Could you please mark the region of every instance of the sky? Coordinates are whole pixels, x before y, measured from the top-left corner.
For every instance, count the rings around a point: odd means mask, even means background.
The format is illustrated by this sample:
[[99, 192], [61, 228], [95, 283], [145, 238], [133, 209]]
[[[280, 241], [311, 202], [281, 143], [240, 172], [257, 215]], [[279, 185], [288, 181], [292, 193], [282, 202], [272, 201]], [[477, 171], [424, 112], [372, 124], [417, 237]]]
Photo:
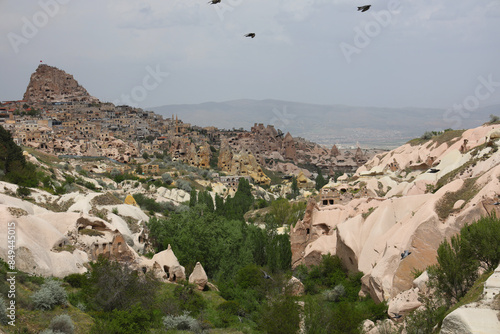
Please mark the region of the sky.
[[[239, 99], [275, 99], [307, 103], [381, 107], [417, 107], [450, 108], [456, 104], [472, 108], [500, 103], [500, 0], [455, 1], [457, 0], [226, 0], [216, 5], [207, 4], [208, 0], [0, 0], [0, 100], [21, 99], [31, 76], [40, 62], [57, 67], [69, 73], [94, 96], [102, 101], [133, 105], [145, 108], [170, 104], [186, 104]], [[372, 4], [367, 12], [357, 11], [357, 6]], [[251, 31], [257, 35], [254, 39], [243, 36]]]

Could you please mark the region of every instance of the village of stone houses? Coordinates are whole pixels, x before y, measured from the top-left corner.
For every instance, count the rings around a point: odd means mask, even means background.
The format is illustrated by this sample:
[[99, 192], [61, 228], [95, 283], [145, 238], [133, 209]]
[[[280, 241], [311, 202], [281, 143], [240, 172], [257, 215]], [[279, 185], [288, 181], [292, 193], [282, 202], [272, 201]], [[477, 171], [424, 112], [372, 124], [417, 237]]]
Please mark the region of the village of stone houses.
[[73, 76], [55, 67], [41, 63], [32, 75], [22, 100], [0, 102], [0, 246], [1, 268], [0, 333], [415, 333], [500, 333], [500, 205], [500, 121], [495, 117], [476, 128], [427, 133], [393, 150], [324, 147], [266, 124], [257, 123], [249, 130], [205, 127], [184, 123], [179, 115], [161, 115], [134, 107], [99, 101], [80, 86]]

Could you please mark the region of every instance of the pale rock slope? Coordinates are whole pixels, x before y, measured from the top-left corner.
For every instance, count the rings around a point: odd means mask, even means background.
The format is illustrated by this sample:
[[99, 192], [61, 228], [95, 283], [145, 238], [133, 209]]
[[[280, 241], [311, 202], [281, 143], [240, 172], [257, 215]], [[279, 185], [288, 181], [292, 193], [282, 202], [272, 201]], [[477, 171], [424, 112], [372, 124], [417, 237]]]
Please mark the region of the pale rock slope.
[[165, 281], [176, 281], [186, 279], [184, 267], [180, 265], [171, 247], [155, 255], [152, 260], [140, 255], [151, 250], [147, 233], [142, 223], [148, 220], [148, 216], [137, 206], [123, 204], [99, 205], [99, 196], [109, 201], [103, 193], [71, 193], [60, 196], [55, 196], [37, 189], [32, 189], [31, 202], [14, 197], [18, 186], [0, 181], [0, 240], [5, 240], [0, 245], [0, 258], [8, 261], [8, 248], [7, 239], [10, 226], [15, 226], [16, 248], [15, 268], [36, 275], [62, 277], [74, 273], [83, 273], [87, 271], [89, 262], [97, 260], [100, 255], [126, 264], [131, 268], [145, 272], [152, 271], [155, 276]]
[[500, 333], [500, 265], [486, 281], [484, 286], [483, 295], [480, 301], [462, 306], [449, 314], [443, 321], [440, 333], [445, 334], [450, 334], [459, 333], [463, 334], [484, 333]]
[[[495, 211], [500, 217], [500, 209], [492, 203], [499, 201], [500, 183], [500, 152], [497, 147], [499, 125], [487, 125], [464, 131], [451, 131], [427, 141], [415, 144], [408, 143], [387, 153], [377, 155], [357, 170], [351, 179], [343, 177], [339, 183], [329, 183], [321, 190], [319, 203], [312, 200], [308, 204], [304, 217], [290, 232], [292, 247], [292, 266], [318, 264], [322, 254], [337, 254], [349, 270], [363, 272], [363, 292], [369, 294], [377, 301], [391, 300], [401, 293], [411, 289], [415, 271], [421, 271], [436, 262], [436, 252], [440, 243], [458, 232], [461, 227]], [[403, 251], [410, 251], [410, 255], [402, 258]], [[416, 303], [409, 308], [415, 309], [420, 304]]]

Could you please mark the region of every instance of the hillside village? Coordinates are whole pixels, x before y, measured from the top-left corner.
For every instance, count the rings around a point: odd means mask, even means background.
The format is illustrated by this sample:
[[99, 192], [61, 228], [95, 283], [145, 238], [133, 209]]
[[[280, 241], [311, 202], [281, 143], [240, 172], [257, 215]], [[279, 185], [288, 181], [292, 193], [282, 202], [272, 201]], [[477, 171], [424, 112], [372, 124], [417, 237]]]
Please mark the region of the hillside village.
[[[331, 177], [336, 173], [353, 172], [378, 151], [372, 150], [339, 150], [335, 145], [329, 150], [300, 138], [294, 138], [288, 133], [284, 134], [270, 125], [255, 124], [249, 132], [241, 129], [223, 130], [212, 127], [200, 127], [184, 123], [176, 115], [166, 118], [153, 112], [127, 106], [116, 106], [111, 103], [101, 103], [76, 82], [72, 76], [57, 68], [41, 64], [33, 74], [25, 94], [23, 100], [3, 102], [0, 106], [0, 124], [11, 132], [15, 142], [19, 145], [27, 146], [51, 154], [73, 156], [106, 157], [125, 164], [143, 162], [142, 157], [145, 153], [149, 155], [168, 153], [174, 159], [178, 159], [195, 167], [208, 168], [213, 155], [220, 150], [218, 165], [223, 167], [228, 172], [238, 175], [242, 167], [232, 167], [240, 157], [232, 157], [243, 154], [243, 159], [254, 158], [256, 163], [268, 169], [288, 174], [293, 173], [298, 175], [297, 170], [291, 165], [318, 166]], [[262, 184], [270, 183], [267, 177], [257, 172], [254, 176], [257, 183]], [[312, 175], [305, 171], [307, 178]]]
[[[255, 319], [272, 312], [255, 304], [282, 306], [283, 291], [291, 290], [292, 305], [314, 302], [322, 312], [307, 313], [308, 308], [288, 309], [282, 324], [297, 321], [295, 332], [305, 333], [335, 318], [335, 304], [342, 310], [342, 317], [358, 308], [367, 307], [349, 333], [373, 334], [427, 332], [411, 322], [428, 310], [435, 291], [430, 283], [428, 268], [436, 265], [439, 246], [480, 217], [499, 217], [500, 157], [500, 123], [495, 119], [475, 129], [445, 131], [415, 139], [392, 151], [328, 149], [263, 124], [256, 124], [249, 130], [224, 130], [187, 124], [174, 115], [168, 118], [136, 108], [99, 102], [64, 71], [42, 64], [32, 76], [22, 101], [3, 102], [0, 108], [0, 125], [10, 133], [14, 142], [24, 148], [23, 157], [37, 168], [41, 178], [30, 187], [0, 181], [0, 220], [17, 222], [17, 268], [33, 276], [66, 278], [70, 275], [84, 275], [94, 269], [88, 264], [103, 258], [123, 263], [130, 269], [161, 282], [182, 286], [188, 280], [199, 294], [219, 293], [219, 304], [235, 308], [229, 316], [220, 309], [201, 312], [197, 320], [207, 326], [204, 330], [232, 328], [239, 332], [264, 333], [263, 324]], [[482, 284], [472, 301], [457, 308], [431, 326], [443, 333], [500, 332], [500, 268], [481, 271]], [[190, 259], [183, 244], [189, 244], [188, 249], [204, 246], [209, 237], [224, 246], [213, 253], [207, 248]], [[76, 301], [68, 308], [91, 323], [98, 323], [99, 316], [78, 307]], [[317, 274], [332, 268], [333, 254], [347, 274]], [[183, 224], [190, 227], [189, 238], [179, 241], [171, 236], [183, 229]], [[229, 260], [242, 263], [252, 256], [259, 266], [240, 268]], [[0, 226], [0, 238], [7, 238], [7, 225]], [[220, 267], [197, 258], [221, 260]], [[182, 310], [164, 306], [170, 312], [180, 317]], [[241, 283], [244, 271], [255, 281]], [[0, 246], [0, 258], [7, 259], [7, 249]], [[172, 220], [177, 224], [167, 232], [163, 230]], [[41, 323], [30, 328], [34, 334], [41, 330]], [[235, 275], [232, 281], [223, 281], [224, 275]], [[263, 289], [263, 298], [257, 301], [255, 295]], [[203, 234], [193, 222], [202, 222]], [[248, 293], [248, 284], [259, 287]], [[285, 333], [282, 329], [268, 333]]]

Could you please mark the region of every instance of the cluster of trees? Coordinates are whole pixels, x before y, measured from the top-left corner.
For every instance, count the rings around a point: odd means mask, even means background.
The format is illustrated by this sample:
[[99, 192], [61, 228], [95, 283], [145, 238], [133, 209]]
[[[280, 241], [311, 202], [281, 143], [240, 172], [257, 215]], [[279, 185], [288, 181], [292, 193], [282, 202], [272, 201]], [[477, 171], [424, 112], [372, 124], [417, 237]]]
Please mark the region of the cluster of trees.
[[360, 299], [358, 295], [361, 287], [362, 272], [349, 274], [338, 256], [324, 255], [320, 264], [309, 268], [302, 265], [297, 268], [294, 274], [303, 282], [307, 295], [304, 312], [306, 333], [359, 333], [360, 324], [365, 318], [374, 321], [387, 318], [387, 306], [385, 302], [377, 304], [369, 297]]
[[24, 187], [36, 187], [38, 184], [35, 165], [27, 162], [20, 147], [15, 144], [9, 131], [0, 126], [0, 178], [8, 182], [14, 183]]
[[268, 224], [268, 228], [264, 229], [245, 223], [243, 216], [250, 208], [254, 201], [249, 183], [242, 178], [235, 196], [226, 199], [216, 196], [214, 205], [213, 200], [209, 193], [205, 191], [198, 193], [192, 191], [189, 210], [178, 213], [173, 213], [166, 219], [151, 219], [148, 225], [156, 252], [166, 249], [170, 243], [180, 262], [189, 270], [198, 262], [202, 263], [207, 274], [211, 278], [219, 280], [230, 280], [240, 268], [250, 264], [266, 267], [272, 272], [289, 269], [291, 261], [291, 250], [288, 235], [276, 233], [276, 224]]
[[473, 223], [465, 225], [457, 235], [441, 243], [437, 251], [437, 264], [427, 268], [429, 276], [429, 284], [436, 292], [431, 296], [423, 298], [425, 308], [414, 312], [405, 319], [406, 332], [411, 333], [434, 333], [446, 315], [453, 306], [461, 301], [466, 295], [477, 281], [481, 270], [485, 272], [484, 275], [489, 275], [500, 263], [500, 221], [494, 216], [484, 217]]
[[464, 226], [461, 230], [459, 234], [451, 238], [450, 242], [446, 241], [440, 244], [438, 251], [437, 264], [428, 268], [430, 279], [434, 282], [435, 286], [448, 303], [452, 303], [456, 302], [467, 293], [478, 277], [478, 268], [481, 267], [487, 271], [492, 271], [500, 264], [500, 221], [494, 216], [491, 217], [484, 217], [472, 224]]

